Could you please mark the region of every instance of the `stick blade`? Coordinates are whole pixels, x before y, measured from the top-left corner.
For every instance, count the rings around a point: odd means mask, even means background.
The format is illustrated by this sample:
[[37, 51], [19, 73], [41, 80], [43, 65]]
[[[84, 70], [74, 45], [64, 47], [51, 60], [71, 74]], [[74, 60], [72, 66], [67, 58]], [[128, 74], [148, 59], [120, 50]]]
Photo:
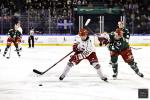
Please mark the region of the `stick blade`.
[[33, 69], [33, 72], [38, 74], [42, 75], [42, 72], [39, 71], [35, 69]]

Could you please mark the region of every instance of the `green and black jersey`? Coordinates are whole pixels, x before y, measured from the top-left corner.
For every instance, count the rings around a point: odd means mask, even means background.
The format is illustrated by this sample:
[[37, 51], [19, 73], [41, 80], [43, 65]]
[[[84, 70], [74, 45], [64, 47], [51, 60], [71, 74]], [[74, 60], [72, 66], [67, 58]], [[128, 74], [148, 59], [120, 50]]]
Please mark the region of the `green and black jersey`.
[[114, 32], [110, 33], [109, 35], [110, 39], [110, 43], [109, 43], [108, 47], [110, 51], [120, 51], [129, 47], [129, 45], [128, 41], [130, 37], [130, 33], [129, 33], [128, 29], [123, 29], [123, 33], [124, 31], [123, 36], [123, 37], [118, 40], [117, 40], [114, 38], [115, 36]]
[[20, 37], [22, 35], [21, 32], [17, 31], [19, 30], [10, 29], [8, 33], [9, 36], [13, 38], [18, 37]]

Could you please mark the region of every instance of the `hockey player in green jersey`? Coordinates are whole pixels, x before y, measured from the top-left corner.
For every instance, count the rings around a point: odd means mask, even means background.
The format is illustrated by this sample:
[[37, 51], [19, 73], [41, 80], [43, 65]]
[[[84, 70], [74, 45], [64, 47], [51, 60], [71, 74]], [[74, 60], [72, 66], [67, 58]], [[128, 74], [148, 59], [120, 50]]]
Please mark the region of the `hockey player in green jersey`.
[[111, 60], [111, 64], [113, 69], [114, 75], [113, 73], [113, 78], [117, 78], [118, 72], [118, 65], [117, 60], [118, 62], [118, 56], [121, 55], [124, 61], [130, 65], [130, 66], [135, 72], [135, 73], [141, 77], [145, 77], [144, 76], [139, 70], [137, 66], [137, 64], [134, 60], [134, 58], [132, 52], [132, 51], [129, 45], [129, 41], [130, 35], [128, 30], [124, 28], [123, 24], [122, 22], [118, 22], [119, 29], [118, 27], [115, 31], [116, 32], [113, 32], [109, 34], [105, 33], [98, 37], [100, 44], [104, 44], [107, 45], [108, 43], [108, 48], [110, 52]]
[[22, 34], [21, 35], [20, 31], [16, 30], [18, 29], [15, 25], [14, 28], [9, 30], [8, 35], [7, 43], [3, 56], [5, 57], [6, 54], [12, 43], [14, 43], [14, 45], [16, 48], [17, 53], [19, 57], [21, 56], [19, 52], [19, 49], [18, 44], [20, 40], [20, 38]]

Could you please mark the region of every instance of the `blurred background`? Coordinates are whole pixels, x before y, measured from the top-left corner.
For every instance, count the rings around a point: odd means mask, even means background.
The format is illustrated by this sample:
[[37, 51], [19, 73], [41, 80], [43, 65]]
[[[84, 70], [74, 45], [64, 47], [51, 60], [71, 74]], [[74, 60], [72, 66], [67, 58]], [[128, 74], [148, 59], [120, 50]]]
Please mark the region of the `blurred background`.
[[120, 20], [124, 21], [126, 26], [129, 30], [131, 34], [140, 34], [144, 35], [146, 34], [150, 34], [150, 0], [0, 0], [0, 35], [7, 34], [8, 30], [14, 26], [14, 25], [18, 20], [21, 21], [21, 26], [23, 29], [23, 34], [28, 34], [29, 31], [31, 27], [34, 27], [36, 31], [40, 34], [46, 34], [50, 35], [55, 34], [63, 34], [70, 35], [77, 34], [78, 30], [82, 27], [84, 27], [84, 24], [88, 18], [91, 18], [91, 22], [90, 22], [89, 26], [94, 32], [99, 33], [106, 31], [109, 32], [113, 31], [117, 26], [117, 22]]

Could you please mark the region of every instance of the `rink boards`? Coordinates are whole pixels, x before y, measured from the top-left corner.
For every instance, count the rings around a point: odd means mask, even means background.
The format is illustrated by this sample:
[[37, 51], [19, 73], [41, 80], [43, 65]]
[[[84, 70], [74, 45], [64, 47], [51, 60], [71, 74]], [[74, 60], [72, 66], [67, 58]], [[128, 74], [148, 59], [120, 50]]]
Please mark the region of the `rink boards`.
[[[35, 38], [35, 45], [38, 46], [70, 46], [72, 45], [74, 40], [76, 36], [74, 35], [68, 35], [70, 36], [66, 35], [67, 36], [63, 35], [64, 36], [56, 35], [37, 35], [33, 38]], [[131, 46], [150, 46], [150, 36], [146, 35], [142, 35], [144, 36], [132, 36], [130, 37], [130, 41], [129, 41]], [[5, 46], [7, 42], [7, 36], [5, 35], [1, 35], [0, 38], [0, 45]], [[28, 36], [26, 35], [25, 34], [22, 38], [22, 45], [27, 46], [28, 42]], [[95, 36], [90, 36], [95, 45], [98, 46], [99, 43], [97, 37]]]

